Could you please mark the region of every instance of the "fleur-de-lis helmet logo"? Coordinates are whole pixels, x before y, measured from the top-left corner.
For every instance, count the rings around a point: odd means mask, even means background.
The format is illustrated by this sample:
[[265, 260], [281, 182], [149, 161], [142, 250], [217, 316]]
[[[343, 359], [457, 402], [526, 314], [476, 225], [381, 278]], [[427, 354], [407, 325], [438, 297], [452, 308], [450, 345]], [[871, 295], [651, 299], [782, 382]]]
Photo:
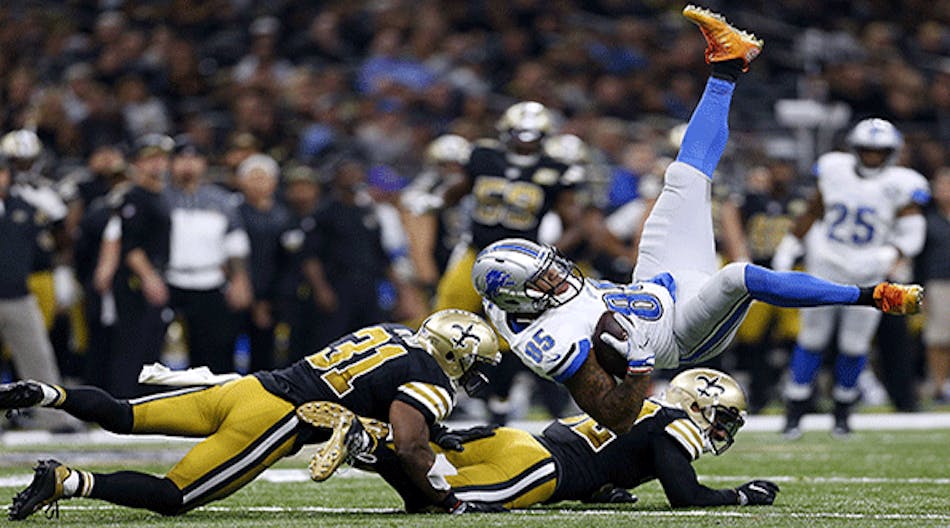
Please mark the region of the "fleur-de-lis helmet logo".
[[477, 347], [481, 343], [481, 338], [472, 332], [474, 324], [470, 324], [467, 326], [462, 326], [461, 324], [455, 323], [451, 327], [459, 331], [458, 337], [452, 339], [452, 343], [455, 349], [460, 349], [465, 347], [466, 340], [470, 339], [475, 341], [474, 347]]
[[720, 384], [719, 385], [720, 378], [718, 375], [711, 378], [704, 375], [698, 375], [696, 379], [705, 383], [705, 387], [699, 386], [696, 389], [699, 394], [708, 398], [716, 399], [726, 392], [726, 387]]

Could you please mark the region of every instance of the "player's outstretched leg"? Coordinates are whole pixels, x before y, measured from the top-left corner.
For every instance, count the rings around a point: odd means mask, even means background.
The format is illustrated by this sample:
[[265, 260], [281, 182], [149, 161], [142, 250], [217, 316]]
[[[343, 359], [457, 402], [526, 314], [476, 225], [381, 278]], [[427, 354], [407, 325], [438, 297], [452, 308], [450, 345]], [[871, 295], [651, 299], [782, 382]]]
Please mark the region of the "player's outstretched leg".
[[666, 170], [664, 188], [645, 224], [639, 247], [639, 255], [633, 279], [644, 280], [664, 272], [673, 271], [677, 282], [681, 282], [685, 293], [690, 287], [684, 274], [676, 274], [676, 270], [691, 270], [707, 276], [717, 269], [711, 214], [710, 186], [713, 173], [725, 148], [729, 136], [728, 115], [736, 80], [761, 50], [762, 42], [746, 32], [736, 29], [715, 13], [689, 5], [682, 14], [698, 25], [707, 41], [706, 60], [712, 64], [712, 72], [702, 96], [689, 121], [676, 161]]
[[34, 407], [46, 407], [59, 409], [83, 421], [96, 423], [107, 430], [117, 433], [130, 433], [132, 429], [132, 407], [127, 401], [116, 399], [101, 389], [94, 387], [65, 388], [60, 386], [33, 380], [24, 380], [13, 383], [0, 384], [0, 410], [18, 409]]
[[34, 475], [30, 485], [15, 496], [8, 510], [8, 518], [15, 521], [24, 519], [44, 507], [54, 507], [53, 513], [58, 514], [57, 501], [76, 497], [94, 498], [129, 507], [144, 508], [165, 515], [174, 515], [182, 512], [182, 493], [170, 479], [136, 472], [126, 471], [108, 474], [100, 474], [68, 467], [57, 460], [40, 460], [34, 469]]
[[924, 295], [921, 286], [881, 283], [874, 287], [861, 288], [857, 286], [836, 284], [802, 272], [777, 272], [754, 264], [734, 263], [722, 268], [700, 286], [696, 295], [678, 300], [674, 323], [674, 331], [678, 341], [685, 352], [680, 358], [682, 363], [696, 363], [716, 356], [730, 343], [752, 299], [783, 307], [797, 308], [830, 305], [854, 305], [875, 307], [885, 313], [910, 314], [918, 312]]

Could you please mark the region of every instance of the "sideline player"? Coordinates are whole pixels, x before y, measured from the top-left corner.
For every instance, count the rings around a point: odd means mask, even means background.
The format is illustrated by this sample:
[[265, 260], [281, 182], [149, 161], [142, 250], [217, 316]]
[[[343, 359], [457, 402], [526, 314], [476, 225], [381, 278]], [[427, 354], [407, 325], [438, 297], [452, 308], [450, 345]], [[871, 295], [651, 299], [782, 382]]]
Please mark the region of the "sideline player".
[[[408, 478], [434, 504], [440, 504], [446, 512], [499, 511], [498, 507], [461, 501], [448, 489], [434, 489], [427, 476], [436, 458], [428, 446], [428, 428], [451, 412], [458, 383], [468, 388], [484, 380], [477, 367], [484, 363], [496, 363], [499, 355], [496, 334], [479, 316], [460, 310], [444, 310], [431, 315], [416, 333], [403, 325], [387, 324], [366, 327], [343, 337], [326, 348], [284, 369], [258, 372], [221, 385], [190, 387], [130, 400], [118, 400], [96, 387], [65, 388], [34, 380], [0, 385], [0, 410], [40, 406], [60, 409], [78, 418], [95, 422], [111, 432], [126, 434], [160, 434], [203, 438], [163, 477], [137, 472], [97, 473], [71, 468], [55, 460], [40, 460], [30, 485], [14, 497], [8, 513], [11, 520], [22, 520], [39, 509], [62, 499], [76, 497], [94, 498], [129, 507], [143, 508], [165, 515], [177, 515], [235, 492], [277, 461], [298, 451], [305, 444], [327, 441], [327, 431], [312, 428], [305, 423], [311, 415], [332, 416], [336, 425], [344, 426], [348, 445], [370, 449], [375, 441], [355, 415], [391, 422], [396, 456]], [[327, 466], [312, 465], [313, 472], [331, 472], [342, 460], [338, 449]], [[316, 400], [338, 405], [302, 410], [304, 403]]]
[[[790, 269], [796, 258], [805, 254], [805, 271], [828, 280], [866, 285], [884, 280], [900, 258], [913, 258], [922, 251], [926, 235], [926, 223], [922, 208], [930, 199], [929, 183], [915, 170], [894, 165], [904, 143], [900, 133], [889, 121], [873, 118], [859, 121], [849, 133], [847, 142], [852, 152], [829, 152], [820, 157], [814, 167], [818, 188], [809, 205], [777, 248], [771, 267], [778, 270]], [[835, 437], [850, 434], [849, 417], [853, 406], [859, 398], [858, 378], [865, 365], [882, 314], [861, 306], [827, 306], [801, 310], [801, 328], [790, 362], [790, 381], [785, 390], [787, 402], [785, 436], [793, 440], [801, 436], [799, 421], [807, 409], [824, 351], [828, 347], [837, 327], [838, 354], [834, 368], [835, 385], [832, 391]]]
[[[476, 290], [483, 296], [485, 313], [519, 358], [537, 374], [561, 382], [569, 389], [577, 404], [600, 424], [619, 434], [628, 430], [638, 415], [654, 365], [665, 369], [702, 362], [721, 353], [730, 342], [753, 300], [791, 307], [842, 304], [876, 306], [887, 313], [910, 313], [919, 310], [922, 288], [882, 283], [873, 288], [837, 285], [802, 273], [777, 273], [759, 266], [734, 262], [717, 271], [710, 203], [711, 178], [728, 139], [728, 110], [737, 77], [759, 53], [762, 43], [749, 34], [731, 27], [720, 15], [689, 5], [682, 13], [700, 26], [709, 45], [706, 55], [714, 71], [687, 127], [676, 161], [667, 168], [663, 189], [644, 226], [632, 284], [586, 280], [573, 262], [560, 256], [555, 248], [520, 239], [502, 240], [487, 247], [477, 256], [472, 277]], [[627, 335], [623, 342], [606, 333], [600, 336], [628, 360], [627, 374], [619, 384], [601, 367], [592, 353], [591, 337], [603, 311], [611, 310]]]

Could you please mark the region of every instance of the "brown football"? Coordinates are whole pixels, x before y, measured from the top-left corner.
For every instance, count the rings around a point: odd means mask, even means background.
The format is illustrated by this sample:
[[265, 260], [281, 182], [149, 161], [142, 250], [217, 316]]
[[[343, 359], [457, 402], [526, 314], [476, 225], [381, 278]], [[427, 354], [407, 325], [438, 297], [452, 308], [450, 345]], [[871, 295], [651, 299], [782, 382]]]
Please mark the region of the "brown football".
[[616, 377], [621, 378], [625, 377], [627, 368], [627, 361], [625, 357], [608, 344], [601, 340], [600, 335], [605, 332], [621, 340], [625, 340], [627, 336], [625, 331], [615, 319], [613, 311], [605, 311], [600, 317], [595, 327], [594, 334], [591, 339], [593, 350], [598, 361], [602, 368], [608, 373]]

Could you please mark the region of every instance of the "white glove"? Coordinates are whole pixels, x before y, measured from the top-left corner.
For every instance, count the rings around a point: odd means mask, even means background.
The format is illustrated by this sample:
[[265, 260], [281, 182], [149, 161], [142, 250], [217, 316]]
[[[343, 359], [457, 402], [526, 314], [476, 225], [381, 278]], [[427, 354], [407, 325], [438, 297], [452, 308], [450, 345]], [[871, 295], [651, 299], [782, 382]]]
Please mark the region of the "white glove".
[[653, 371], [655, 362], [655, 353], [647, 348], [648, 341], [629, 318], [619, 313], [613, 313], [614, 318], [626, 333], [627, 339], [623, 341], [606, 332], [600, 334], [600, 339], [616, 350], [626, 358], [628, 363], [627, 374], [638, 375], [647, 374]]
[[61, 310], [71, 307], [78, 299], [79, 292], [72, 268], [62, 265], [54, 268], [52, 274], [56, 307]]
[[788, 232], [777, 246], [771, 262], [772, 269], [776, 271], [790, 271], [793, 267], [796, 260], [800, 257], [804, 255], [804, 247], [800, 239]]

